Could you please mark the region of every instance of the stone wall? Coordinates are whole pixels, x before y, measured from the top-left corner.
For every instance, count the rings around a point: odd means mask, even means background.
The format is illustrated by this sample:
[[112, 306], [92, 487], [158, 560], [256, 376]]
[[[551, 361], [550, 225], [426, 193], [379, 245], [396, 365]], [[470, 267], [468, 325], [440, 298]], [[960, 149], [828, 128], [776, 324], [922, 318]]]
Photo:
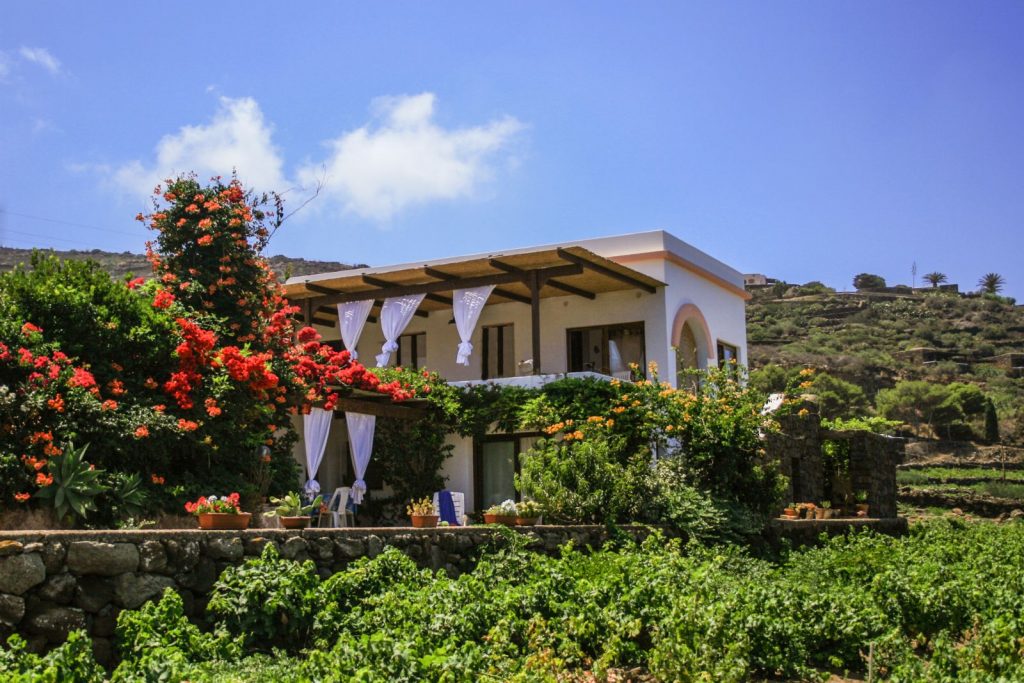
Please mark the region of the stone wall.
[[[212, 587], [222, 570], [261, 553], [266, 543], [274, 543], [283, 557], [299, 560], [313, 559], [322, 578], [340, 571], [357, 558], [378, 555], [386, 545], [397, 547], [420, 565], [455, 575], [471, 569], [481, 548], [494, 540], [498, 532], [488, 526], [418, 530], [408, 528], [283, 530], [277, 529], [254, 529], [240, 532], [187, 530], [0, 532], [0, 639], [14, 632], [21, 633], [38, 652], [64, 641], [70, 630], [84, 628], [91, 635], [98, 660], [109, 663], [113, 655], [112, 639], [118, 613], [123, 609], [135, 609], [172, 587], [181, 594], [188, 614], [193, 617], [202, 615]], [[540, 526], [516, 531], [533, 539], [533, 549], [551, 554], [569, 540], [579, 546], [599, 546], [608, 538], [604, 526]], [[651, 532], [641, 527], [624, 529], [638, 539]]]

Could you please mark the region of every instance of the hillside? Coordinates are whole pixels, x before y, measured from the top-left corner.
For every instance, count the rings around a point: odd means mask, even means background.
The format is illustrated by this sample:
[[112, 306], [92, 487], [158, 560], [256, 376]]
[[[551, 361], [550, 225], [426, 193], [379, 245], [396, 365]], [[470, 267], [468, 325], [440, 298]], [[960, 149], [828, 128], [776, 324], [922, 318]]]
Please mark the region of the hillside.
[[[96, 249], [87, 251], [72, 250], [68, 251], [44, 250], [63, 259], [92, 260], [96, 261], [114, 277], [120, 279], [130, 274], [149, 277], [151, 269], [144, 255], [127, 252], [115, 253]], [[277, 274], [283, 279], [295, 275], [303, 275], [347, 269], [359, 266], [327, 261], [317, 261], [276, 255], [267, 258]], [[10, 271], [19, 264], [29, 262], [33, 250], [4, 247], [0, 247], [0, 272]]]
[[977, 386], [993, 401], [1005, 433], [1018, 430], [1024, 398], [1024, 309], [1003, 298], [921, 290], [911, 293], [836, 292], [815, 284], [798, 288], [786, 285], [756, 289], [747, 309], [749, 360], [752, 371], [776, 365], [786, 368], [812, 366], [860, 387], [868, 404], [874, 404], [878, 392], [907, 380], [921, 380], [939, 384], [958, 382]]

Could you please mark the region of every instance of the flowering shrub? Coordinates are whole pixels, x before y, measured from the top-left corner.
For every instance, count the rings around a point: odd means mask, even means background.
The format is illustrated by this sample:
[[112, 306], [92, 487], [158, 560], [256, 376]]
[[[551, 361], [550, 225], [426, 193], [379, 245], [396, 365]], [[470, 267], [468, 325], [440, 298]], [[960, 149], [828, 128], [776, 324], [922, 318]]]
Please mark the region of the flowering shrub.
[[214, 495], [207, 497], [199, 497], [195, 502], [186, 502], [184, 508], [190, 514], [197, 515], [215, 513], [238, 514], [241, 512], [240, 505], [240, 496], [236, 491], [226, 496], [218, 497]]
[[[245, 192], [236, 181], [201, 186], [193, 177], [184, 175], [157, 189], [153, 213], [138, 217], [156, 232], [155, 240], [146, 247], [155, 278], [115, 282], [95, 265], [35, 255], [31, 267], [0, 276], [0, 481], [0, 509], [33, 504], [36, 490], [49, 485], [46, 461], [63, 448], [53, 436], [89, 445], [97, 466], [111, 473], [137, 473], [148, 493], [148, 508], [180, 509], [181, 499], [213, 487], [253, 494], [287, 490], [296, 477], [290, 450], [297, 438], [290, 417], [318, 405], [331, 410], [351, 386], [403, 400], [416, 394], [392, 381], [382, 382], [346, 353], [322, 344], [314, 328], [300, 327], [261, 251], [282, 219], [280, 201]], [[269, 449], [270, 462], [263, 462], [263, 449]], [[113, 507], [96, 505], [103, 515]]]

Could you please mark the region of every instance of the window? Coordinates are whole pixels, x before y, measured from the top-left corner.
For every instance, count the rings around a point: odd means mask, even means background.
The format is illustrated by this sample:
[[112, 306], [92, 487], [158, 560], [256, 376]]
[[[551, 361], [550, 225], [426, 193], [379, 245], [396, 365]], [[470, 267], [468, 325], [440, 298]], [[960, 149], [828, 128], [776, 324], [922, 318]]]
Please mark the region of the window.
[[723, 369], [730, 368], [734, 370], [739, 362], [739, 356], [737, 347], [718, 340], [717, 347], [718, 366]]
[[482, 510], [510, 499], [515, 500], [519, 498], [514, 485], [514, 477], [519, 471], [519, 455], [533, 447], [539, 437], [532, 435], [498, 435], [484, 437], [475, 441], [474, 467], [475, 506], [477, 510]]
[[426, 366], [426, 333], [415, 333], [400, 336], [398, 341], [399, 349], [395, 358], [396, 365], [402, 367], [412, 369], [419, 369]]
[[513, 330], [513, 324], [502, 324], [504, 325], [484, 326], [483, 328], [482, 379], [488, 379], [515, 376], [516, 370]]
[[646, 376], [646, 365], [644, 327], [642, 322], [575, 329], [568, 330], [568, 372], [591, 371], [613, 376], [622, 379], [631, 379], [632, 375], [630, 364], [637, 364], [641, 376]]

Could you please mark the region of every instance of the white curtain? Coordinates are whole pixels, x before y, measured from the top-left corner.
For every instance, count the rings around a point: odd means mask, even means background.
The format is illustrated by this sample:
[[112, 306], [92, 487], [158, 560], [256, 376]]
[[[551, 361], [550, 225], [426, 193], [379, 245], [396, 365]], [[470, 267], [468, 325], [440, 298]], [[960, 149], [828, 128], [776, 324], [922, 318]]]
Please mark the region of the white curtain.
[[375, 426], [375, 416], [357, 413], [345, 412], [351, 457], [356, 479], [351, 488], [350, 495], [353, 504], [361, 504], [367, 488], [364, 478], [367, 466], [371, 458]]
[[333, 412], [324, 410], [320, 408], [312, 408], [309, 414], [303, 414], [305, 456], [308, 478], [304, 488], [307, 494], [312, 497], [318, 494], [320, 490], [320, 486], [315, 477], [323, 457], [330, 429]]
[[356, 348], [364, 326], [374, 302], [373, 300], [361, 300], [337, 305], [339, 321], [340, 334], [345, 346], [349, 351], [352, 359], [358, 359], [358, 354]]
[[453, 291], [453, 305], [455, 322], [461, 341], [458, 347], [457, 358], [457, 363], [465, 366], [469, 366], [469, 358], [473, 349], [471, 339], [482, 311], [488, 298], [494, 289], [494, 285], [465, 289], [458, 289]]
[[376, 358], [378, 367], [385, 367], [388, 363], [391, 354], [399, 349], [397, 340], [411, 320], [426, 294], [417, 294], [402, 297], [386, 298], [383, 305], [380, 318], [381, 326], [385, 339], [381, 352]]

